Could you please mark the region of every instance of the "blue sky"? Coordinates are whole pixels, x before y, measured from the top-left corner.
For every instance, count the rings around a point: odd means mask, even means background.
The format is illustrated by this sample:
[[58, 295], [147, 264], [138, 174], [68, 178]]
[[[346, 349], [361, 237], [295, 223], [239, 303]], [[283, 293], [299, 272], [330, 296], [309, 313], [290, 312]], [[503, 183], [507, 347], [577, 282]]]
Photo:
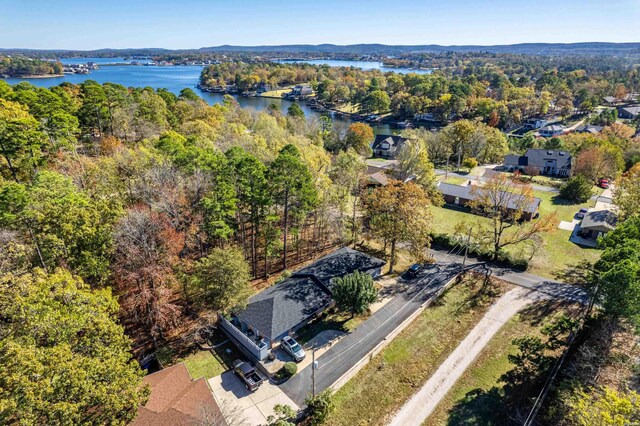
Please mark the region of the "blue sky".
[[329, 43], [341, 44], [364, 43], [407, 44], [509, 44], [525, 42], [574, 42], [585, 41], [640, 42], [640, 0], [519, 0], [352, 0], [247, 0], [102, 0], [0, 0], [0, 47], [14, 48], [84, 49], [142, 47], [191, 48], [228, 44], [243, 45]]

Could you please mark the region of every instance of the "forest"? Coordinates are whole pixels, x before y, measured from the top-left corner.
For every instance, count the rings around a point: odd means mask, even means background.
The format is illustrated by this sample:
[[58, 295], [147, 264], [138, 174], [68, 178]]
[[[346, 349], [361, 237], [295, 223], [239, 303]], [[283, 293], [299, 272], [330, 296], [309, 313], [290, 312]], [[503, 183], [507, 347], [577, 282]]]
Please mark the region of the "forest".
[[[88, 80], [78, 85], [66, 83], [45, 90], [24, 82], [13, 86], [0, 82], [0, 278], [0, 423], [74, 424], [121, 424], [130, 421], [149, 394], [140, 384], [144, 373], [138, 361], [164, 347], [183, 345], [198, 327], [209, 323], [217, 312], [229, 312], [242, 306], [252, 293], [339, 244], [357, 244], [366, 239], [394, 267], [401, 249], [418, 261], [426, 261], [434, 231], [430, 208], [443, 202], [436, 188], [434, 164], [497, 163], [508, 152], [520, 152], [530, 146], [563, 146], [578, 157], [583, 175], [601, 177], [605, 165], [613, 176], [621, 175], [616, 199], [629, 223], [608, 240], [602, 261], [585, 269], [594, 273], [586, 278], [611, 316], [633, 323], [638, 319], [636, 260], [638, 200], [638, 143], [627, 126], [611, 123], [600, 136], [579, 135], [547, 140], [511, 140], [482, 118], [458, 120], [437, 132], [417, 128], [403, 133], [410, 139], [398, 156], [398, 165], [387, 186], [371, 189], [367, 179], [365, 158], [371, 155], [372, 128], [362, 122], [346, 126], [321, 118], [306, 118], [299, 107], [284, 113], [276, 106], [264, 112], [244, 110], [228, 95], [222, 104], [208, 105], [189, 88], [176, 95], [164, 89], [134, 88]], [[246, 65], [232, 63], [205, 71], [205, 75], [223, 80], [252, 72], [281, 82], [306, 80], [321, 73], [358, 82], [367, 72], [306, 66]], [[441, 75], [380, 76], [376, 85], [422, 81], [425, 89], [466, 92], [464, 78]], [[535, 87], [517, 88], [505, 77], [509, 90], [525, 90], [538, 95]], [[569, 83], [550, 74], [548, 85]], [[619, 269], [611, 259], [623, 257], [629, 260]], [[615, 288], [624, 279], [623, 293]]]
[[236, 85], [239, 91], [255, 90], [258, 85], [265, 84], [273, 88], [308, 82], [314, 89], [318, 100], [332, 107], [355, 106], [355, 112], [390, 114], [398, 118], [411, 118], [428, 114], [433, 120], [445, 123], [455, 118], [480, 119], [491, 126], [506, 129], [523, 122], [526, 118], [537, 115], [554, 114], [565, 117], [578, 113], [592, 112], [607, 95], [621, 98], [640, 89], [640, 72], [624, 60], [596, 57], [586, 61], [571, 57], [558, 59], [546, 57], [488, 54], [448, 54], [421, 56], [419, 65], [413, 62], [392, 62], [396, 65], [417, 66], [434, 69], [432, 74], [398, 74], [381, 70], [363, 70], [355, 68], [319, 66], [306, 64], [284, 64], [269, 62], [227, 62], [210, 66], [204, 69], [200, 79], [203, 86]]
[[58, 61], [49, 61], [22, 56], [4, 56], [0, 54], [0, 75], [11, 77], [40, 76], [53, 75], [61, 75], [63, 71], [63, 65]]

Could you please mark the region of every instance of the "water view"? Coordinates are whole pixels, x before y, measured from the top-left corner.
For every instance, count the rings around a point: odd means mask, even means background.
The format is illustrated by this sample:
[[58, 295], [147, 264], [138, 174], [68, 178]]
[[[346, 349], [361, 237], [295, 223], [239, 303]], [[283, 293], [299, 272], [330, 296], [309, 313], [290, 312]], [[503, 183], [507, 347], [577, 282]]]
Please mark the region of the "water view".
[[420, 74], [431, 74], [434, 70], [426, 69], [414, 69], [390, 67], [384, 66], [383, 62], [375, 61], [357, 61], [341, 60], [319, 59], [317, 60], [280, 60], [279, 63], [306, 63], [314, 65], [327, 65], [333, 67], [352, 67], [359, 68], [363, 70], [369, 70], [378, 69], [384, 72], [393, 72], [401, 74], [413, 73]]
[[[177, 95], [183, 88], [191, 88], [210, 104], [221, 103], [225, 95], [218, 93], [209, 93], [198, 90], [197, 86], [202, 68], [201, 66], [151, 66], [119, 65], [128, 62], [121, 58], [65, 58], [60, 61], [64, 64], [74, 64], [90, 62], [94, 62], [101, 66], [99, 70], [95, 70], [88, 74], [66, 74], [60, 77], [40, 78], [4, 78], [6, 82], [13, 85], [22, 82], [27, 82], [40, 87], [52, 87], [65, 82], [79, 84], [87, 80], [92, 80], [102, 83], [110, 82], [120, 84], [127, 87], [140, 87], [165, 88]], [[260, 97], [245, 97], [237, 95], [231, 95], [236, 98], [241, 107], [262, 110], [273, 104], [280, 106], [281, 110], [285, 112], [293, 102], [284, 99]], [[360, 64], [364, 67], [372, 67], [376, 64], [382, 65], [378, 62], [332, 61], [325, 61], [332, 66], [356, 66]], [[385, 133], [392, 132], [394, 128], [387, 124], [379, 124], [373, 126], [375, 133]], [[321, 114], [311, 109], [304, 103], [299, 103], [307, 117]]]

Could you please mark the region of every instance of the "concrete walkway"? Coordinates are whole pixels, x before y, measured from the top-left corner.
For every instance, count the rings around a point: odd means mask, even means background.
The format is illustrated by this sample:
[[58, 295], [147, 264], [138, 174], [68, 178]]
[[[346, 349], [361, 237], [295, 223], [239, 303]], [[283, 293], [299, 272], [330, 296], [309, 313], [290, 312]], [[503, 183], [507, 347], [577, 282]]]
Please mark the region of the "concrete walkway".
[[493, 305], [480, 321], [423, 386], [394, 416], [388, 424], [394, 426], [400, 426], [423, 423], [488, 343], [505, 323], [516, 313], [534, 301], [549, 297], [535, 291], [520, 287], [509, 291], [499, 299]]
[[250, 392], [232, 371], [227, 371], [221, 375], [212, 378], [208, 381], [216, 401], [223, 410], [223, 414], [229, 424], [253, 426], [264, 425], [268, 423], [267, 418], [275, 413], [273, 409], [278, 404], [287, 405], [295, 410], [299, 409], [298, 405], [286, 395], [275, 385], [267, 381], [262, 384], [255, 392]]

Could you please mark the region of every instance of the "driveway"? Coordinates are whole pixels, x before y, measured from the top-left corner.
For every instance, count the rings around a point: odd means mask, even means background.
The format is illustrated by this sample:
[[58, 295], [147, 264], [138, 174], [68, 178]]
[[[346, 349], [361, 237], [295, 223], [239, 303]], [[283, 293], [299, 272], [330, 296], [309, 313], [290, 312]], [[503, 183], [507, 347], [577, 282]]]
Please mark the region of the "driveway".
[[223, 412], [228, 423], [236, 425], [266, 425], [268, 416], [273, 415], [273, 407], [278, 404], [288, 405], [295, 410], [299, 409], [298, 405], [293, 401], [276, 386], [269, 382], [263, 383], [257, 391], [251, 392], [246, 389], [244, 385], [232, 371], [227, 371], [221, 375], [212, 378], [208, 381], [218, 405], [224, 408]]
[[422, 424], [427, 418], [484, 348], [500, 329], [512, 316], [532, 302], [550, 297], [533, 290], [518, 287], [511, 290], [498, 299], [466, 337], [441, 365], [419, 391], [401, 407], [388, 424], [392, 426], [399, 426], [413, 424]]
[[[315, 383], [316, 393], [330, 387], [335, 383], [382, 341], [426, 302], [434, 297], [440, 289], [459, 272], [459, 267], [455, 265], [444, 264], [426, 269], [415, 279], [403, 281], [404, 285], [390, 301], [383, 306], [351, 333], [343, 337], [317, 358], [318, 364]], [[303, 405], [305, 399], [312, 391], [312, 374], [311, 366], [307, 366], [280, 387], [289, 397], [299, 405]]]

